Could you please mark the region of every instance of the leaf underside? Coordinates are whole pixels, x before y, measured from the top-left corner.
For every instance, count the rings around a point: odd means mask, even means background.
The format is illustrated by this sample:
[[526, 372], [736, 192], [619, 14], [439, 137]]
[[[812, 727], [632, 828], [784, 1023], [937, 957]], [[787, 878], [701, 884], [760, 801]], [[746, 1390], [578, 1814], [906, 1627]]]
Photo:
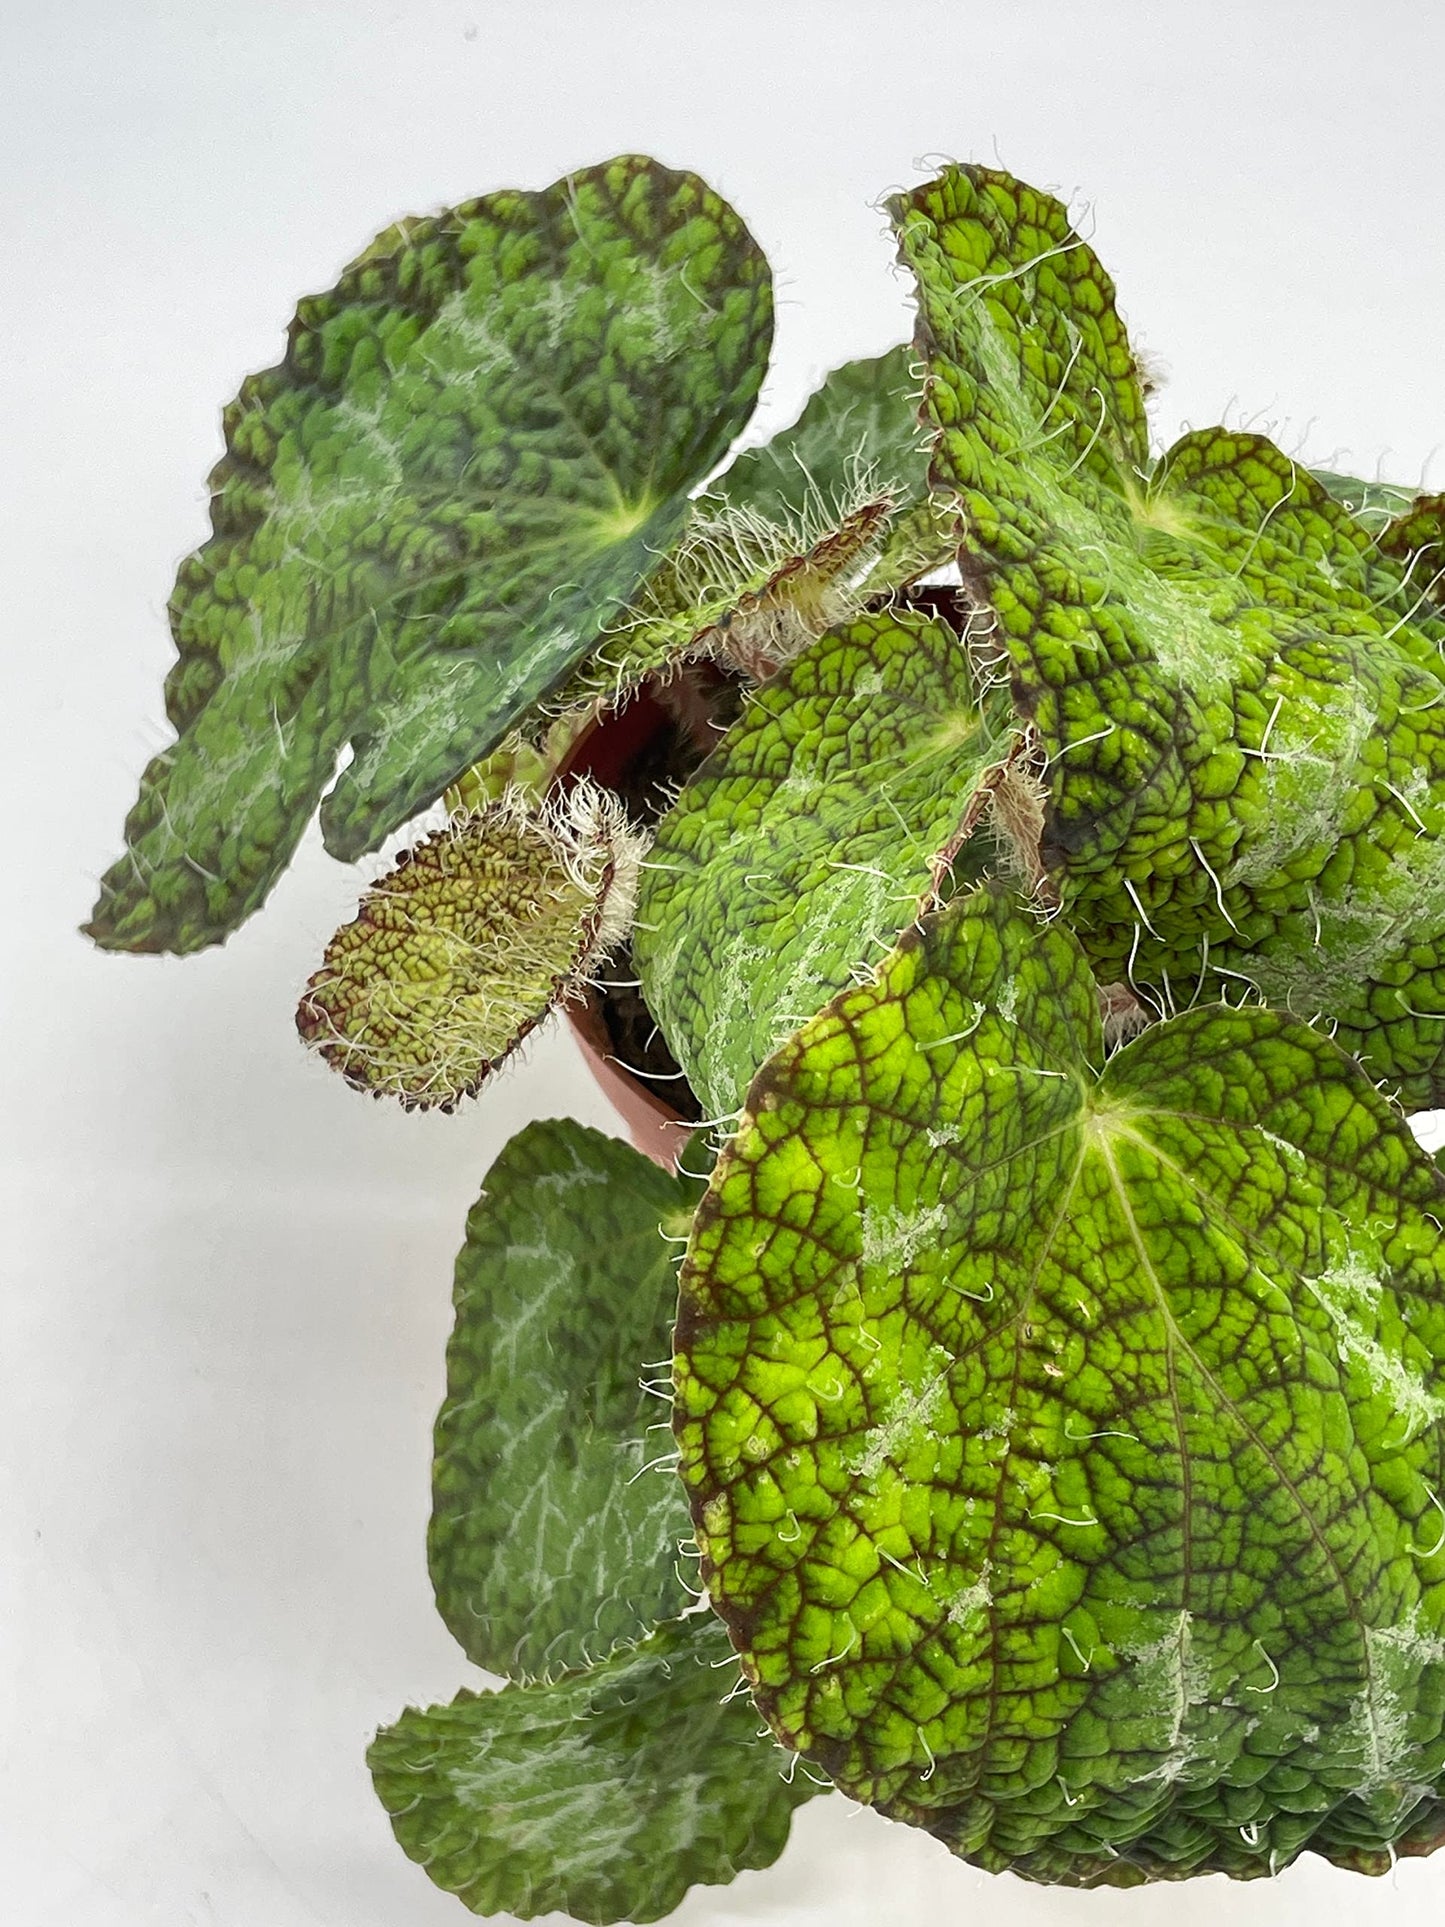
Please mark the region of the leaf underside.
[[802, 1771], [785, 1780], [782, 1756], [764, 1735], [745, 1695], [723, 1700], [737, 1675], [725, 1634], [711, 1614], [671, 1622], [590, 1672], [568, 1674], [549, 1685], [514, 1686], [481, 1697], [465, 1691], [450, 1705], [410, 1711], [378, 1735], [367, 1755], [376, 1786], [404, 1851], [476, 1914], [508, 1913], [527, 1920], [557, 1910], [585, 1923], [651, 1922], [673, 1911], [691, 1885], [727, 1883], [740, 1870], [770, 1866], [786, 1843], [792, 1810], [818, 1790]]
[[[980, 706], [963, 642], [947, 622], [911, 611], [884, 611], [827, 633], [760, 691], [663, 820], [642, 877], [634, 948], [647, 1002], [710, 1116], [733, 1112], [757, 1067], [775, 1046], [893, 940], [937, 885], [980, 797], [985, 773], [1007, 753], [1011, 735], [1006, 703]], [[964, 843], [958, 868], [977, 867], [979, 844]]]
[[667, 1407], [638, 1382], [664, 1380], [677, 1292], [674, 1238], [687, 1227], [698, 1186], [665, 1173], [630, 1146], [568, 1120], [531, 1124], [502, 1150], [470, 1215], [454, 1278], [455, 1325], [447, 1353], [447, 1394], [436, 1424], [429, 1564], [439, 1611], [471, 1660], [494, 1672], [521, 1679], [587, 1664], [687, 1608], [679, 1543], [691, 1537], [686, 1505], [671, 1459]]
[[711, 1599], [730, 1627], [769, 1722], [855, 1797], [929, 1830], [974, 1863], [1053, 1882], [1125, 1884], [1212, 1869], [1243, 1877], [1275, 1871], [1305, 1849], [1375, 1872], [1445, 1832], [1445, 1248], [1445, 1180], [1354, 1064], [1318, 1032], [1274, 1012], [1206, 1006], [1154, 1027], [1105, 1063], [1094, 982], [1076, 941], [986, 886], [908, 932], [873, 984], [844, 992], [765, 1065], [700, 1211], [683, 1276], [675, 1422]]
[[1219, 429], [1188, 434], [1155, 463], [1148, 454], [1141, 388], [1108, 277], [1057, 201], [989, 168], [959, 167], [891, 204], [904, 260], [917, 276], [935, 485], [958, 492], [964, 577], [996, 615], [995, 643], [1051, 761], [1051, 803], [1042, 848], [1073, 924], [1104, 979], [1127, 976], [1161, 1009], [1244, 978], [1280, 1008], [1338, 1021], [1340, 1040], [1413, 1103], [1445, 1095], [1445, 692], [1438, 651], [1445, 624], [1367, 527], [1265, 438]]
[[301, 303], [282, 365], [247, 380], [225, 417], [227, 453], [211, 477], [214, 536], [181, 569], [170, 609], [179, 658], [167, 681], [167, 710], [178, 740], [149, 766], [127, 825], [127, 853], [105, 878], [89, 933], [106, 948], [189, 951], [220, 940], [259, 905], [286, 863], [349, 742], [355, 752], [322, 807], [327, 848], [347, 860], [373, 848], [497, 742], [515, 718], [562, 680], [655, 567], [686, 519], [688, 493], [712, 468], [752, 412], [772, 336], [768, 264], [734, 212], [696, 177], [627, 156], [570, 176], [542, 192], [502, 192], [385, 232], [332, 290]]
[[[650, 679], [667, 684], [687, 662], [712, 656], [758, 680], [832, 624], [858, 611], [865, 599], [862, 579], [887, 528], [888, 500], [880, 496], [806, 526], [697, 513], [634, 604], [611, 628], [553, 701], [534, 716], [531, 734], [573, 726], [623, 705], [629, 695]], [[755, 637], [758, 646], [740, 662], [730, 643]], [[784, 645], [776, 660], [767, 660], [768, 647]]]

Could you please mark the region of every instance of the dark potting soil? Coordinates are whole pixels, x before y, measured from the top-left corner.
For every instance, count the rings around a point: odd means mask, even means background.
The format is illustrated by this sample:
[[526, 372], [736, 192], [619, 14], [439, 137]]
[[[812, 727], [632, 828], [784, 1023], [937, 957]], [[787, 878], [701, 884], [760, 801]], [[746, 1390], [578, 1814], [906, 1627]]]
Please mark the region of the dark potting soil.
[[[668, 686], [652, 688], [638, 700], [636, 736], [613, 740], [621, 754], [597, 768], [584, 756], [577, 770], [596, 774], [623, 799], [635, 822], [656, 823], [681, 787], [695, 772], [718, 737], [740, 714], [744, 685], [709, 662], [691, 665]], [[630, 948], [624, 948], [595, 977], [601, 1015], [616, 1059], [687, 1120], [702, 1118], [703, 1108], [678, 1066], [637, 987]], [[901, 604], [947, 618], [962, 630], [970, 606], [963, 590], [941, 586], [914, 586], [895, 599]]]
[[635, 973], [630, 948], [624, 948], [593, 978], [598, 990], [600, 1010], [614, 1056], [623, 1068], [634, 1071], [652, 1092], [690, 1122], [702, 1118], [703, 1108], [674, 1058], [635, 984]]

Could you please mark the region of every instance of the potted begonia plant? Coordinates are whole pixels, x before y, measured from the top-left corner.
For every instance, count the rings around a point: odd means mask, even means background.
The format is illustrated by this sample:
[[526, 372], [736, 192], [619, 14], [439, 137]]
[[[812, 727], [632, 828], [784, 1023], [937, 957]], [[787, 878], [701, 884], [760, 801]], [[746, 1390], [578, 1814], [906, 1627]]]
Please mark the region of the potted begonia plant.
[[643, 1920], [780, 1852], [795, 1805], [831, 1784], [988, 1868], [1073, 1886], [1277, 1872], [1307, 1850], [1366, 1873], [1445, 1839], [1445, 1181], [1406, 1117], [1445, 1098], [1445, 501], [1307, 469], [1259, 435], [1217, 428], [1151, 447], [1143, 379], [1101, 264], [1057, 200], [995, 169], [959, 164], [888, 204], [918, 306], [914, 340], [831, 374], [790, 429], [733, 457], [768, 366], [770, 269], [737, 213], [695, 176], [633, 156], [388, 229], [327, 293], [302, 302], [279, 366], [248, 380], [228, 412], [209, 541], [179, 571], [167, 703], [177, 740], [150, 765], [88, 932], [109, 949], [186, 952], [221, 941], [261, 904], [318, 805], [328, 849], [350, 863], [414, 826], [300, 996], [301, 1035], [354, 1085], [405, 1106], [451, 1108], [480, 1089], [551, 1010], [570, 1011], [644, 1150], [562, 1119], [522, 1130], [488, 1173], [459, 1257], [428, 1553], [439, 1609], [469, 1657], [508, 1684], [400, 1716], [370, 1747], [374, 1781], [404, 1849], [476, 1912]]

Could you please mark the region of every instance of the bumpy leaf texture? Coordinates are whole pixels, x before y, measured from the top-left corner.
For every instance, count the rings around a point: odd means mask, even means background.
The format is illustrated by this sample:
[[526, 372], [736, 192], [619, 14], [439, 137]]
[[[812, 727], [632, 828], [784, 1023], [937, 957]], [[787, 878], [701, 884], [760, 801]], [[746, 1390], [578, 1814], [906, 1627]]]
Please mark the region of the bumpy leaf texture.
[[482, 1697], [465, 1691], [450, 1705], [409, 1711], [376, 1737], [368, 1755], [376, 1787], [404, 1850], [478, 1915], [505, 1912], [527, 1920], [555, 1910], [587, 1923], [651, 1922], [673, 1911], [691, 1885], [726, 1883], [740, 1870], [771, 1865], [785, 1845], [793, 1809], [818, 1790], [802, 1771], [784, 1778], [782, 1754], [763, 1736], [747, 1697], [726, 1694], [733, 1658], [723, 1629], [707, 1614], [674, 1621], [589, 1672], [567, 1674], [550, 1685], [512, 1686]]
[[954, 860], [965, 875], [976, 859], [966, 840], [986, 801], [986, 776], [1006, 760], [1016, 740], [1006, 702], [980, 708], [963, 642], [947, 621], [903, 609], [866, 616], [824, 635], [758, 694], [665, 816], [644, 870], [633, 949], [647, 1002], [710, 1116], [735, 1111], [755, 1070], [776, 1045], [893, 942], [899, 930], [947, 885]]
[[772, 1726], [856, 1797], [933, 1832], [964, 1858], [1045, 1881], [1125, 1884], [1214, 1868], [1239, 1877], [1273, 1872], [1306, 1848], [1375, 1872], [1397, 1851], [1427, 1851], [1445, 1834], [1445, 1180], [1355, 1064], [1317, 1031], [1263, 1008], [1201, 1007], [1149, 1030], [1105, 1063], [1095, 984], [1076, 941], [986, 886], [907, 933], [873, 984], [845, 991], [766, 1064], [700, 1211], [682, 1282], [676, 1424], [709, 1587]]
[[1243, 976], [1280, 1007], [1337, 1021], [1339, 1038], [1414, 1103], [1445, 1096], [1445, 685], [1440, 672], [1441, 616], [1361, 522], [1265, 438], [1217, 429], [1188, 434], [1155, 463], [1149, 455], [1140, 382], [1108, 277], [1058, 201], [992, 169], [960, 166], [892, 204], [903, 258], [917, 276], [936, 486], [958, 494], [964, 576], [995, 616], [998, 658], [1051, 760], [1051, 804], [1041, 847], [1072, 921], [1104, 978], [1129, 977], [1162, 1009]]
[[687, 1609], [678, 1542], [691, 1539], [686, 1503], [673, 1465], [667, 1407], [643, 1385], [663, 1386], [677, 1299], [675, 1240], [685, 1234], [698, 1193], [697, 1182], [671, 1176], [627, 1145], [568, 1120], [529, 1125], [503, 1149], [472, 1212], [455, 1273], [455, 1324], [447, 1355], [447, 1394], [436, 1425], [430, 1565], [439, 1611], [471, 1660], [491, 1671], [522, 1679], [587, 1664]]
[[1445, 495], [1418, 497], [1391, 520], [1380, 536], [1380, 550], [1402, 562], [1411, 605], [1423, 602], [1445, 612]]
[[356, 917], [334, 935], [297, 1008], [298, 1033], [358, 1089], [398, 1099], [404, 1107], [452, 1110], [462, 1097], [472, 1095], [554, 1006], [576, 996], [588, 973], [625, 938], [631, 924], [645, 836], [633, 827], [617, 797], [583, 782], [539, 807], [517, 790], [455, 817], [412, 849], [366, 892]]
[[179, 657], [166, 689], [177, 741], [149, 766], [127, 825], [127, 853], [105, 878], [89, 933], [107, 948], [188, 951], [222, 939], [260, 903], [287, 861], [349, 742], [355, 753], [322, 807], [327, 848], [347, 860], [375, 847], [500, 739], [514, 719], [567, 675], [654, 568], [686, 519], [688, 493], [713, 467], [753, 410], [772, 336], [768, 265], [736, 214], [698, 178], [628, 156], [566, 177], [545, 191], [499, 193], [383, 233], [329, 292], [301, 303], [283, 363], [248, 380], [224, 418], [228, 452], [212, 476], [214, 536], [181, 570], [170, 611]]

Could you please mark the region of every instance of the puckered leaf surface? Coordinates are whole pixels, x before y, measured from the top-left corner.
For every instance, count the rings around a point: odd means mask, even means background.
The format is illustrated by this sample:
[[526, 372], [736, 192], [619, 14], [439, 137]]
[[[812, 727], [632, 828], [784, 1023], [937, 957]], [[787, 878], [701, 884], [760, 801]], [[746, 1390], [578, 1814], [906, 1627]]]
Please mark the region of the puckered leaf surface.
[[1421, 607], [1433, 607], [1445, 612], [1445, 494], [1416, 498], [1390, 521], [1378, 538], [1382, 552], [1399, 560], [1403, 565], [1412, 615]]
[[358, 1089], [399, 1099], [405, 1108], [451, 1108], [478, 1088], [555, 1006], [574, 996], [589, 972], [624, 939], [630, 927], [645, 836], [631, 824], [619, 799], [586, 781], [536, 807], [518, 789], [458, 815], [415, 847], [366, 892], [356, 917], [335, 934], [298, 1004], [298, 1033]]
[[377, 1736], [368, 1756], [375, 1783], [404, 1851], [478, 1915], [505, 1912], [526, 1919], [557, 1910], [584, 1922], [653, 1921], [673, 1911], [692, 1884], [725, 1884], [740, 1870], [769, 1866], [784, 1848], [793, 1809], [818, 1791], [802, 1771], [785, 1780], [781, 1753], [758, 1730], [757, 1716], [745, 1696], [724, 1700], [736, 1672], [724, 1631], [709, 1614], [668, 1623], [639, 1645], [588, 1671], [482, 1696], [464, 1692], [450, 1705], [409, 1711]]
[[634, 949], [648, 1005], [710, 1115], [733, 1111], [756, 1068], [781, 1040], [893, 940], [935, 888], [981, 800], [985, 773], [1008, 753], [1012, 733], [1006, 705], [980, 709], [963, 642], [946, 621], [909, 610], [869, 615], [823, 636], [760, 692], [665, 816], [642, 878]]
[[288, 858], [348, 742], [356, 751], [322, 811], [328, 848], [355, 858], [432, 800], [584, 655], [679, 533], [691, 489], [717, 461], [753, 409], [772, 333], [768, 265], [735, 213], [698, 178], [631, 156], [574, 174], [542, 192], [502, 192], [385, 232], [327, 293], [301, 303], [283, 364], [247, 380], [225, 419], [228, 452], [212, 476], [214, 536], [181, 570], [170, 610], [179, 659], [167, 683], [167, 708], [179, 739], [149, 767], [127, 826], [128, 852], [106, 877], [89, 933], [109, 948], [186, 951], [220, 940], [260, 903]]
[[503, 1149], [470, 1216], [455, 1275], [455, 1324], [448, 1350], [447, 1394], [436, 1425], [430, 1565], [439, 1610], [472, 1661], [492, 1671], [523, 1678], [588, 1663], [687, 1608], [677, 1542], [691, 1537], [686, 1504], [672, 1464], [666, 1407], [640, 1381], [663, 1380], [676, 1304], [676, 1251], [664, 1238], [684, 1236], [698, 1192], [697, 1183], [668, 1175], [630, 1146], [568, 1120], [531, 1124]]
[[937, 486], [957, 490], [964, 521], [964, 574], [996, 613], [998, 650], [1053, 762], [1043, 856], [1100, 973], [1152, 986], [1166, 1004], [1211, 971], [1241, 973], [1298, 1015], [1337, 1018], [1342, 1040], [1421, 1103], [1445, 1085], [1445, 692], [1437, 647], [1445, 628], [1360, 521], [1263, 437], [1216, 429], [1187, 435], [1155, 465], [1148, 456], [1141, 391], [1110, 280], [1057, 201], [993, 170], [962, 166], [892, 204], [904, 258], [917, 275]]
[[1351, 1060], [1317, 1031], [1263, 1008], [1201, 1007], [1149, 1030], [1105, 1063], [1094, 979], [1063, 925], [1041, 926], [990, 886], [960, 898], [903, 939], [872, 985], [846, 990], [765, 1065], [699, 1214], [682, 1281], [676, 1422], [708, 1583], [775, 1731], [814, 1757], [846, 1792], [929, 1829], [971, 1861], [1057, 1882], [1125, 1882], [1211, 1868], [1246, 1876], [1282, 1867], [1306, 1847], [1372, 1871], [1440, 1836], [1445, 1745], [1445, 1181]]

